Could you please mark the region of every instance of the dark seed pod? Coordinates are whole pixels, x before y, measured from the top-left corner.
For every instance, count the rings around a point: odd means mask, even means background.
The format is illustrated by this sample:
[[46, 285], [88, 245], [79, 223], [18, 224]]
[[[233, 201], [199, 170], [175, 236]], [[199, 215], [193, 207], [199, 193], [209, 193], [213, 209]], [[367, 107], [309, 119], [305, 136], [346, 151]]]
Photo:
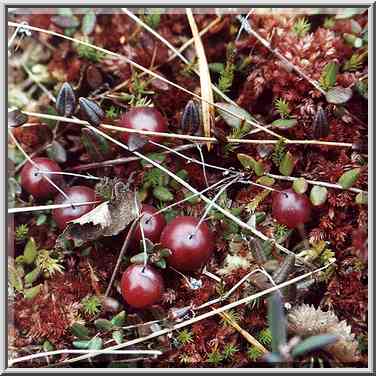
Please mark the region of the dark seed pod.
[[75, 111], [76, 105], [76, 98], [73, 89], [69, 83], [65, 82], [62, 86], [58, 94], [56, 102], [56, 108], [59, 114], [65, 117], [69, 117], [72, 116]]
[[102, 73], [101, 72], [95, 65], [89, 65], [86, 70], [85, 74], [86, 78], [86, 81], [89, 87], [94, 90], [94, 89], [98, 89], [103, 83], [104, 82]]
[[291, 273], [294, 267], [295, 263], [295, 256], [294, 254], [290, 254], [286, 256], [286, 257], [279, 268], [273, 273], [272, 277], [275, 283], [279, 284], [285, 281], [290, 273]]
[[24, 114], [19, 110], [17, 109], [15, 109], [8, 112], [8, 127], [12, 127], [13, 128], [18, 127], [26, 123], [28, 119], [28, 116]]
[[105, 115], [103, 111], [98, 105], [97, 103], [93, 101], [86, 98], [80, 97], [79, 100], [80, 107], [83, 117], [91, 124], [97, 126], [101, 123], [101, 121]]
[[318, 139], [325, 137], [329, 135], [329, 126], [326, 115], [324, 109], [320, 106], [318, 106], [313, 122], [313, 127], [314, 137]]
[[195, 101], [191, 100], [186, 104], [182, 117], [181, 122], [181, 127], [184, 133], [189, 134], [195, 134], [198, 130], [201, 124], [200, 115], [200, 110], [199, 106]]

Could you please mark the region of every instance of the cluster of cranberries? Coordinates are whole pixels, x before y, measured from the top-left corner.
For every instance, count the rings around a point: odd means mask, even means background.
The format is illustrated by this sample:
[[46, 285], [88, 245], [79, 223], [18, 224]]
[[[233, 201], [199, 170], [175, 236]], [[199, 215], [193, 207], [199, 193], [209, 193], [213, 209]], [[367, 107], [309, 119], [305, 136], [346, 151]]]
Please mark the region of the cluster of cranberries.
[[[196, 218], [189, 216], [179, 216], [166, 225], [164, 218], [161, 214], [154, 214], [158, 211], [150, 205], [143, 205], [142, 210], [143, 216], [140, 223], [143, 227], [144, 236], [155, 242], [160, 242], [163, 248], [168, 248], [171, 253], [167, 260], [169, 265], [180, 271], [195, 271], [199, 269], [208, 261], [214, 250], [214, 238], [212, 233], [208, 226], [203, 223], [198, 226], [199, 222]], [[149, 306], [160, 300], [164, 291], [164, 286], [163, 279], [160, 272], [155, 267], [134, 264], [128, 267], [123, 274], [121, 282], [121, 288], [123, 296], [127, 303], [132, 306], [138, 308]], [[139, 224], [135, 230], [134, 239], [138, 241], [141, 239], [141, 229]]]

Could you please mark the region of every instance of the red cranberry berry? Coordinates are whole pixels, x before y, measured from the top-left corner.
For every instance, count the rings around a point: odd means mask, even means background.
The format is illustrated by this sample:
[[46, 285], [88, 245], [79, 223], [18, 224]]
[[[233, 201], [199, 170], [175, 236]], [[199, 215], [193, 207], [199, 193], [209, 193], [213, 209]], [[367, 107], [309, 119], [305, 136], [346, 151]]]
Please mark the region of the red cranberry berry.
[[[152, 206], [143, 204], [141, 212], [146, 214], [144, 214], [140, 221], [142, 225], [145, 238], [147, 238], [154, 243], [159, 243], [161, 233], [166, 223], [163, 214], [151, 215], [158, 211]], [[134, 234], [134, 238], [138, 243], [142, 239], [142, 235], [141, 231], [140, 224], [138, 224], [135, 230]]]
[[152, 305], [160, 300], [164, 291], [164, 281], [159, 271], [153, 267], [148, 265], [145, 266], [141, 264], [131, 264], [125, 271], [122, 276], [121, 283], [121, 289], [123, 297], [129, 305], [135, 308], [143, 308]]
[[272, 214], [275, 219], [280, 223], [290, 228], [295, 228], [309, 221], [311, 213], [311, 205], [309, 200], [304, 194], [299, 194], [290, 189], [289, 189], [274, 194], [272, 202]]
[[[71, 206], [63, 208], [54, 209], [52, 212], [53, 219], [57, 224], [60, 229], [64, 229], [67, 225], [68, 222], [78, 218], [92, 210], [95, 206], [95, 204], [87, 204], [89, 205], [75, 206]], [[69, 198], [69, 200], [61, 194], [57, 196], [54, 203], [57, 204], [82, 203], [85, 202], [91, 202], [95, 201], [95, 191], [89, 187], [83, 186], [74, 186], [64, 191]]]
[[[119, 126], [120, 126], [136, 130], [141, 130], [159, 132], [167, 132], [167, 122], [165, 118], [156, 108], [152, 107], [134, 107], [124, 114], [119, 120]], [[142, 138], [156, 142], [160, 142], [162, 137], [154, 136], [144, 136], [134, 133], [122, 132], [121, 138], [123, 142], [128, 144], [129, 140], [132, 135], [136, 135]], [[146, 150], [153, 150], [154, 146], [150, 144], [146, 144], [143, 149]]]
[[40, 170], [50, 172], [61, 172], [61, 169], [58, 164], [54, 161], [50, 159], [46, 158], [36, 158], [32, 161], [39, 167], [39, 171], [35, 165], [30, 162], [26, 163], [21, 172], [21, 185], [25, 190], [36, 198], [48, 198], [58, 193], [57, 189], [49, 182], [42, 176], [46, 176], [52, 180], [56, 185], [60, 187], [64, 180], [62, 175], [56, 174], [41, 173]]
[[168, 258], [168, 263], [173, 267], [181, 271], [194, 271], [199, 269], [208, 261], [214, 250], [214, 238], [212, 232], [204, 222], [196, 229], [199, 220], [190, 216], [181, 216], [176, 218], [166, 225], [161, 235], [161, 243], [162, 247], [170, 249], [171, 254]]

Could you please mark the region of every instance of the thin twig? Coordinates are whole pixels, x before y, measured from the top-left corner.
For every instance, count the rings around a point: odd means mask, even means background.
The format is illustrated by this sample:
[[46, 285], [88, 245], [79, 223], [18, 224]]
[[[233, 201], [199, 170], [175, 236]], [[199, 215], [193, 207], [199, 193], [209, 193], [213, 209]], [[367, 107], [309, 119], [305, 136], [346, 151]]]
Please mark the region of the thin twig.
[[[357, 193], [366, 193], [368, 192], [357, 188], [349, 187], [351, 188], [343, 188], [341, 185], [337, 184], [319, 181], [313, 180], [309, 180], [305, 179], [306, 182], [313, 185], [323, 186], [325, 187], [343, 190], [346, 190], [351, 191]], [[300, 178], [289, 176], [284, 176], [267, 173], [266, 175], [273, 178], [278, 180], [295, 181], [299, 179]]]
[[90, 202], [72, 203], [65, 204], [61, 204], [43, 205], [39, 206], [25, 207], [9, 208], [8, 211], [9, 214], [20, 213], [36, 211], [52, 210], [54, 209], [65, 208], [73, 206], [79, 206], [96, 204], [102, 202], [100, 201], [94, 201]]
[[77, 173], [63, 172], [53, 171], [55, 172], [41, 170], [36, 173], [37, 174], [41, 174], [62, 175], [72, 176], [79, 177], [91, 180], [103, 180], [100, 178], [95, 176], [79, 174]]
[[[123, 132], [133, 133], [152, 136], [158, 136], [164, 138], [184, 139], [194, 141], [218, 143], [218, 140], [214, 137], [195, 136], [182, 134], [148, 131], [121, 127], [103, 123], [99, 126], [105, 129], [113, 130]], [[353, 143], [335, 142], [312, 140], [292, 140], [284, 139], [286, 144], [318, 145], [332, 146], [337, 147], [352, 147]], [[63, 117], [61, 116], [30, 112], [26, 111], [21, 111], [26, 115], [38, 117], [44, 119], [56, 120], [83, 125], [90, 124], [83, 120]], [[264, 139], [260, 140], [244, 139], [227, 138], [227, 142], [231, 143], [250, 144], [274, 144], [278, 143], [278, 140], [272, 140]]]
[[111, 291], [112, 285], [114, 281], [121, 262], [123, 258], [124, 254], [128, 247], [133, 235], [135, 229], [138, 222], [139, 218], [136, 218], [132, 223], [129, 229], [126, 237], [122, 247], [119, 254], [115, 267], [112, 274], [111, 278], [104, 295], [106, 297], [108, 296], [110, 291]]
[[[174, 325], [172, 328], [163, 329], [146, 336], [138, 338], [107, 348], [102, 351], [109, 351], [123, 348], [147, 341], [154, 338], [164, 335], [193, 324], [202, 320], [213, 316], [220, 313], [244, 304], [246, 304], [256, 299], [288, 286], [296, 283], [314, 274], [324, 270], [329, 267], [332, 263], [328, 264], [315, 270], [296, 277], [280, 284], [269, 288], [257, 293], [226, 305], [214, 310], [205, 313], [188, 320], [182, 322]], [[95, 353], [91, 355], [85, 355], [63, 361], [62, 363], [71, 363], [100, 355]]]
[[[10, 368], [13, 364], [32, 360], [37, 358], [65, 354], [88, 354], [90, 357], [90, 354], [94, 353], [98, 355], [98, 351], [100, 352], [101, 350], [89, 350], [67, 349], [60, 350], [56, 350], [34, 354], [17, 358], [11, 359], [9, 360], [9, 364]], [[106, 351], [105, 355], [152, 355], [157, 356], [162, 355], [162, 352], [158, 350], [113, 350], [109, 351]]]

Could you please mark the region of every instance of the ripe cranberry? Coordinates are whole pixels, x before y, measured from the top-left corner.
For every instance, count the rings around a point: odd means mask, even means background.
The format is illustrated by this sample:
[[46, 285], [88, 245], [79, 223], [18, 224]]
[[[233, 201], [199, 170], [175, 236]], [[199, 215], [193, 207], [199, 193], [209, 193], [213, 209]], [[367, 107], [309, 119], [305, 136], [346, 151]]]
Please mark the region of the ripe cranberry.
[[[142, 225], [144, 234], [144, 236], [150, 240], [154, 243], [159, 243], [161, 233], [166, 224], [163, 214], [158, 214], [153, 216], [152, 214], [156, 213], [158, 211], [152, 206], [143, 204], [141, 213], [145, 213], [141, 220]], [[138, 242], [142, 239], [142, 235], [141, 231], [140, 224], [138, 224], [135, 230], [134, 235], [134, 240]]]
[[[27, 162], [23, 168], [21, 172], [21, 185], [25, 190], [36, 198], [48, 198], [55, 194], [59, 193], [58, 192], [55, 187], [42, 176], [48, 176], [57, 186], [61, 186], [64, 180], [62, 176], [57, 174], [40, 173], [37, 167], [32, 164], [31, 162]], [[34, 158], [33, 161], [42, 171], [55, 172], [61, 172], [61, 169], [58, 164], [54, 161], [50, 159], [46, 158]]]
[[[167, 132], [167, 124], [166, 120], [160, 112], [156, 109], [152, 107], [134, 107], [124, 114], [119, 120], [119, 126], [125, 127], [127, 128], [140, 130], [160, 132]], [[129, 139], [132, 135], [137, 135], [140, 137], [145, 137], [145, 139], [157, 142], [161, 142], [161, 137], [135, 134], [135, 133], [122, 132], [121, 138], [123, 142], [128, 143]], [[150, 144], [146, 144], [143, 149], [147, 151], [153, 150], [155, 147]]]
[[208, 226], [204, 223], [199, 226], [196, 232], [196, 227], [199, 221], [195, 218], [190, 216], [180, 216], [171, 221], [163, 230], [161, 236], [161, 245], [166, 248], [170, 249], [172, 253], [168, 258], [168, 263], [179, 271], [194, 271], [199, 269], [205, 264], [212, 254], [214, 250], [214, 238], [212, 233]]
[[140, 264], [131, 264], [125, 271], [122, 276], [121, 283], [121, 289], [123, 297], [130, 306], [137, 308], [143, 308], [151, 305], [160, 300], [164, 291], [164, 281], [159, 271], [153, 267], [148, 265], [145, 266]]
[[289, 189], [274, 194], [272, 204], [272, 214], [275, 219], [280, 223], [285, 225], [290, 228], [294, 228], [305, 223], [305, 222], [309, 221], [311, 212], [311, 205], [309, 199], [305, 195], [297, 193], [290, 189]]
[[[78, 218], [92, 210], [95, 206], [95, 203], [86, 205], [54, 209], [52, 212], [52, 216], [55, 221], [60, 229], [64, 229], [67, 225], [68, 222]], [[57, 196], [54, 203], [57, 204], [80, 203], [87, 202], [91, 202], [95, 200], [95, 191], [89, 187], [83, 186], [74, 186], [64, 191], [70, 199], [69, 200], [61, 194]]]

